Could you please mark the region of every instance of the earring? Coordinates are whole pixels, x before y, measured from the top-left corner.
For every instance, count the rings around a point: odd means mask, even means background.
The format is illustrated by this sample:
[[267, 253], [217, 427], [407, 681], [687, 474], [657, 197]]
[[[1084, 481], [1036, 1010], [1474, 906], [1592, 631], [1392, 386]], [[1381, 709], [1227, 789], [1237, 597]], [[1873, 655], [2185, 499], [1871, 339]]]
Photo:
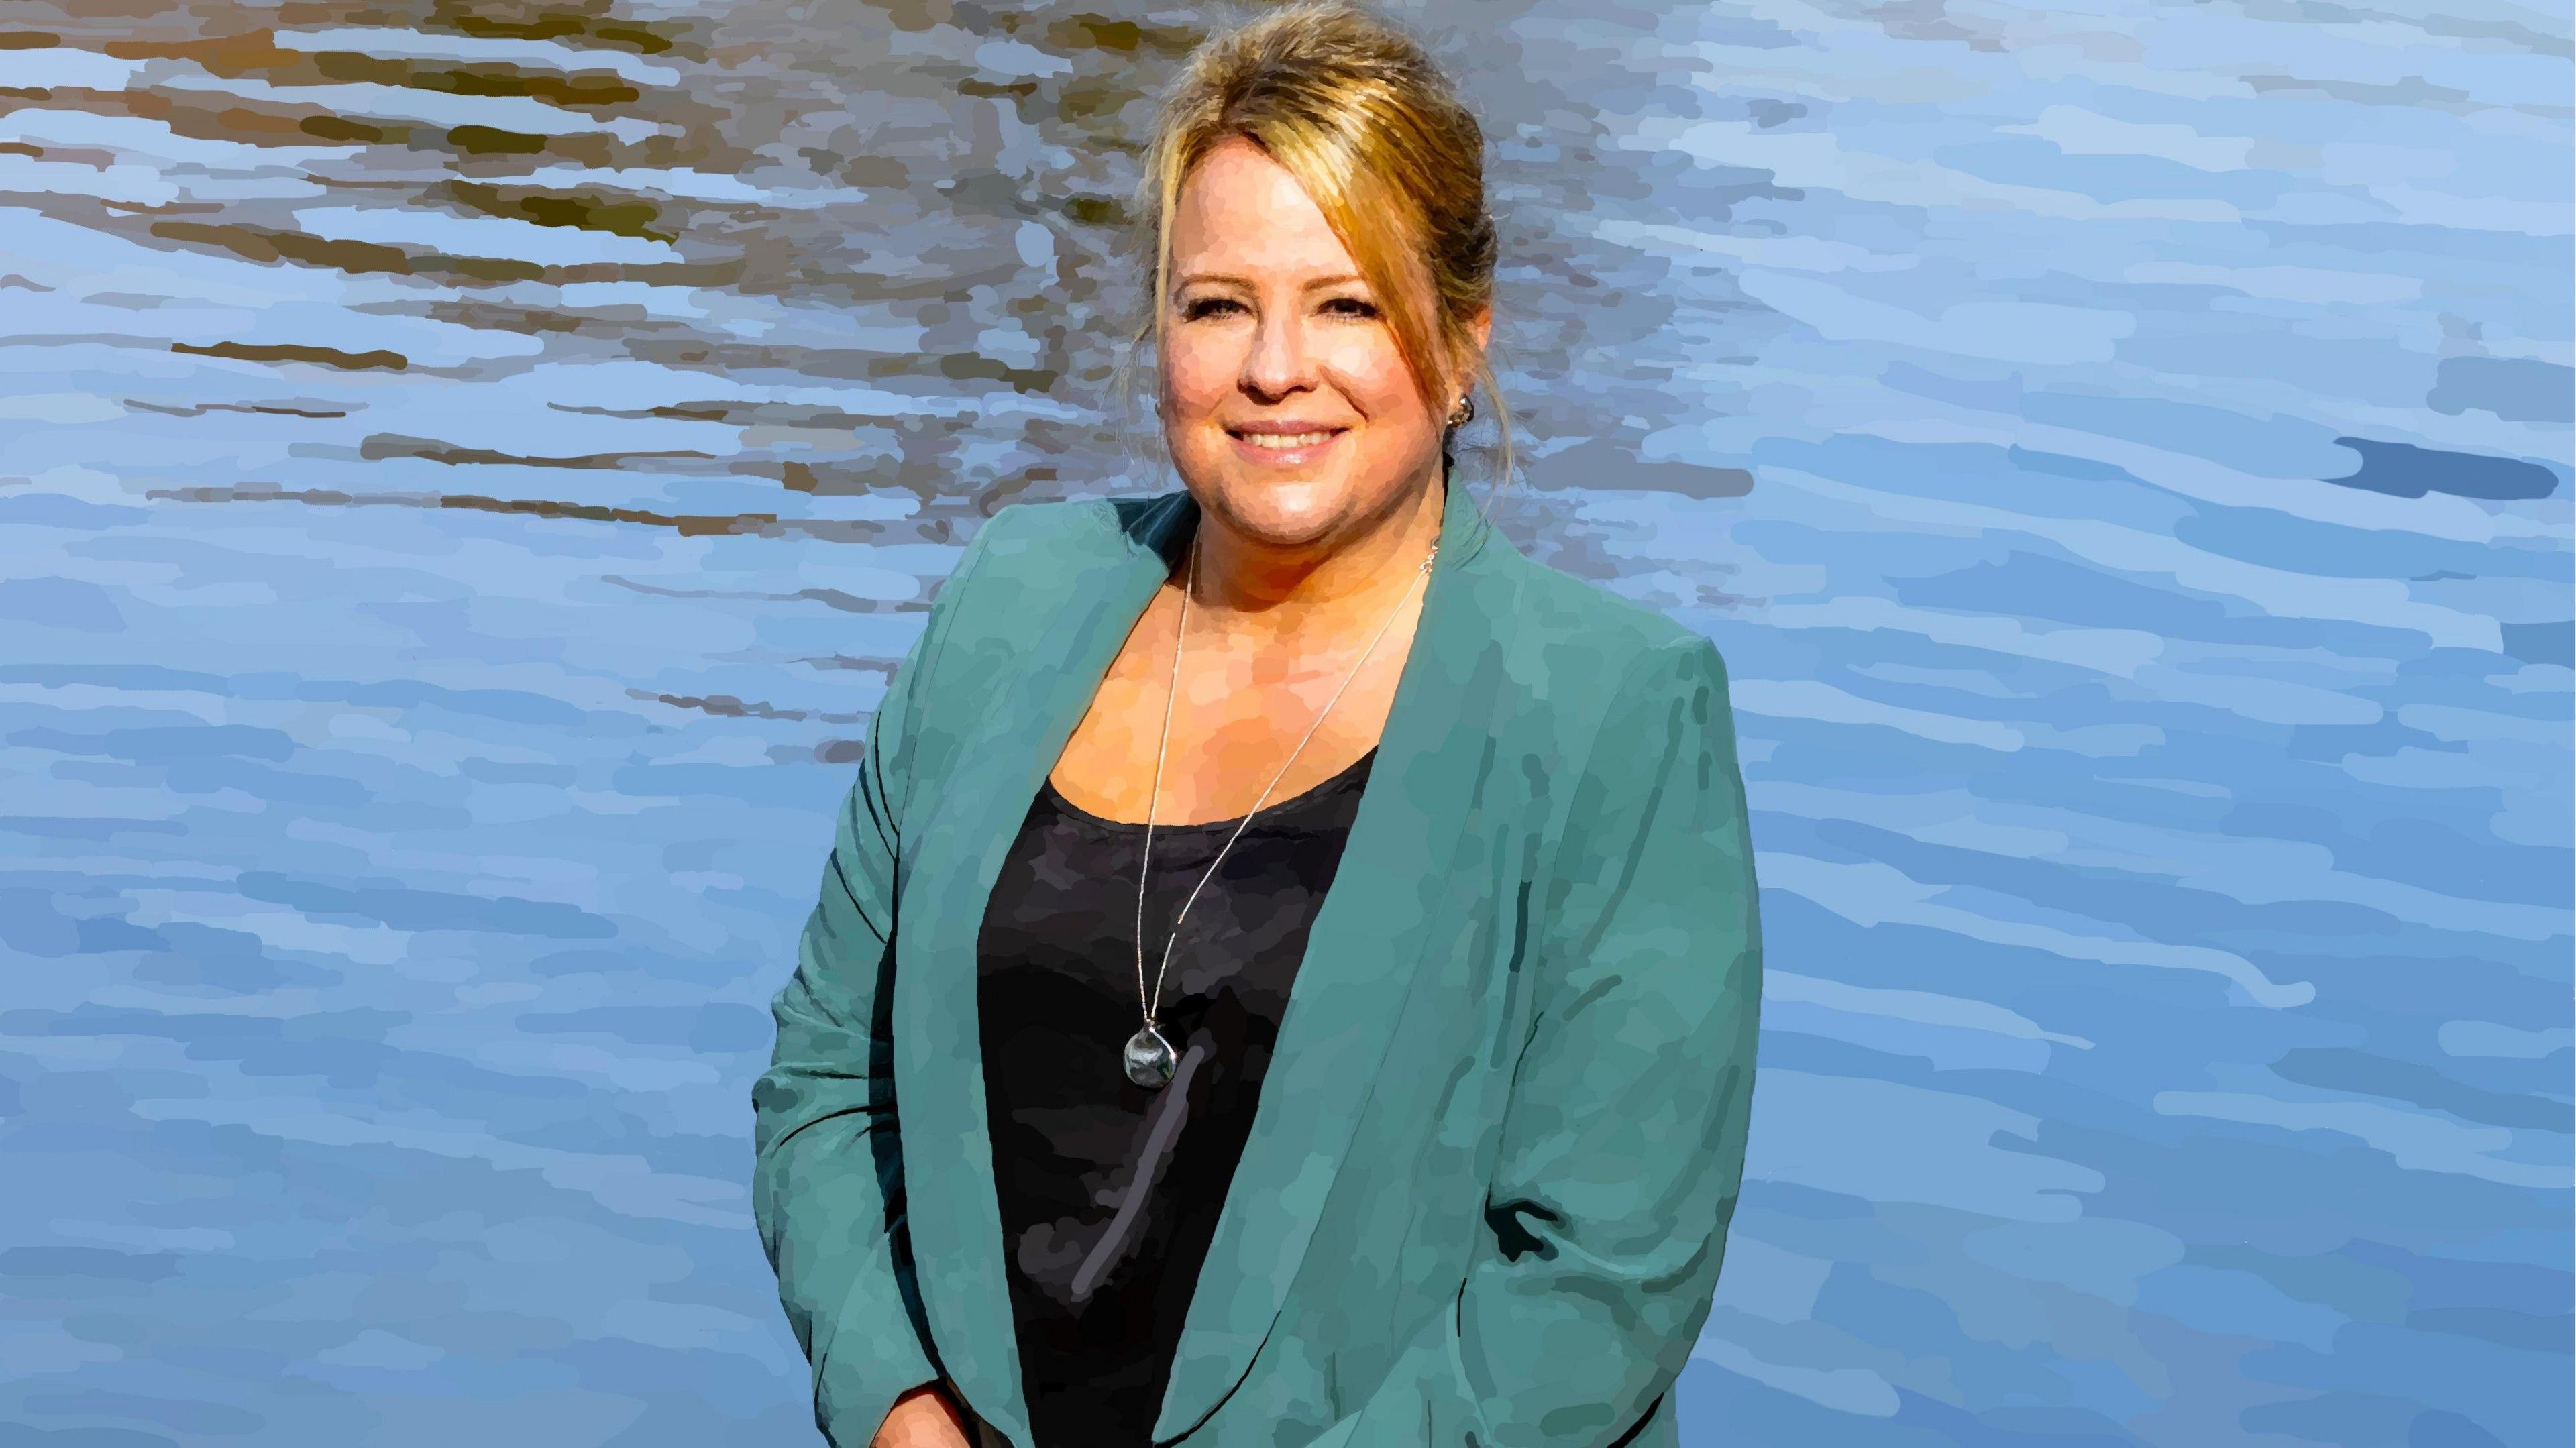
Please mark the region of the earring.
[[1471, 422], [1476, 415], [1475, 406], [1471, 395], [1462, 395], [1458, 408], [1449, 415], [1447, 422], [1450, 427], [1459, 427]]

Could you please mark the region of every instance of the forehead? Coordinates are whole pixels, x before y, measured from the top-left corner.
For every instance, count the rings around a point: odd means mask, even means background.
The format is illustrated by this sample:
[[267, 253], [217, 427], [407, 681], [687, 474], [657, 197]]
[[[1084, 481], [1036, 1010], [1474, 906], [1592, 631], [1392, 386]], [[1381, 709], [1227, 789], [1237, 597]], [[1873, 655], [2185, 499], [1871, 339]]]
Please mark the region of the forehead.
[[1247, 140], [1230, 138], [1199, 161], [1184, 182], [1173, 219], [1172, 242], [1175, 261], [1187, 267], [1212, 266], [1232, 270], [1297, 273], [1354, 271], [1352, 258], [1321, 212], [1292, 174]]

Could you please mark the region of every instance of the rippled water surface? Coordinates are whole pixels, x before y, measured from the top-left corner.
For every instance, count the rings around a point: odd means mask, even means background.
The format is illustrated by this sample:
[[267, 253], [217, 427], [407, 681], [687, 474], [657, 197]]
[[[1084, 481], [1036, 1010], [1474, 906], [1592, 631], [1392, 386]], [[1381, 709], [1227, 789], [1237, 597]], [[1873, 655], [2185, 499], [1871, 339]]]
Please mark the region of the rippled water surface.
[[[1728, 656], [1761, 857], [1769, 971], [1751, 1163], [1718, 1300], [1682, 1384], [1690, 1444], [2565, 1445], [2571, 1432], [2570, 26], [2564, 8], [2480, 3], [1505, 4], [1410, 9], [1487, 118], [1505, 247], [1500, 343], [1528, 466], [1493, 511], [1529, 551], [1703, 629]], [[1114, 245], [1149, 93], [1208, 23], [1201, 11], [1078, 4], [10, 3], [0, 41], [0, 1443], [667, 1444], [814, 1442], [805, 1376], [749, 1219], [749, 1091], [865, 719], [965, 540], [1003, 502], [1171, 487], [1111, 385], [1132, 280]]]

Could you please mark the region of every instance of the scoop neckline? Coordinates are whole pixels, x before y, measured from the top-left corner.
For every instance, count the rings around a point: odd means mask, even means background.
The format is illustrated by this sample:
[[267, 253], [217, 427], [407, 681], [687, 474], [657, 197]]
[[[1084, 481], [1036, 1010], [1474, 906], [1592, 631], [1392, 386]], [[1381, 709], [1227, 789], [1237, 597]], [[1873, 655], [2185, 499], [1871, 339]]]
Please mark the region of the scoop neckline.
[[[1343, 786], [1372, 763], [1379, 750], [1375, 744], [1339, 772], [1295, 796], [1265, 804], [1254, 814], [1275, 814], [1313, 802]], [[1051, 771], [1041, 780], [1041, 794], [1061, 813], [1088, 824], [1114, 831], [1142, 835], [1148, 826], [1144, 821], [1113, 820], [1092, 813], [1071, 802], [1055, 787]], [[1152, 827], [1157, 834], [1210, 832], [1230, 829], [1242, 823], [1249, 816], [1235, 816], [1213, 821], [1176, 824], [1157, 822]]]

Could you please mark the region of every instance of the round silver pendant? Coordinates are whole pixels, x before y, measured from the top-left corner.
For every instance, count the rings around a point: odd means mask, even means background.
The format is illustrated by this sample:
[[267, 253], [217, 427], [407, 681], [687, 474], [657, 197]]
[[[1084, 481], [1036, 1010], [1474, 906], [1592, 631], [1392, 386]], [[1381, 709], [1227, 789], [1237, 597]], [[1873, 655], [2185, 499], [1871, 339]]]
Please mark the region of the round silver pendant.
[[1146, 1025], [1130, 1038], [1124, 1049], [1124, 1066], [1127, 1077], [1138, 1086], [1156, 1090], [1169, 1083], [1175, 1073], [1177, 1058], [1172, 1047], [1152, 1025]]

